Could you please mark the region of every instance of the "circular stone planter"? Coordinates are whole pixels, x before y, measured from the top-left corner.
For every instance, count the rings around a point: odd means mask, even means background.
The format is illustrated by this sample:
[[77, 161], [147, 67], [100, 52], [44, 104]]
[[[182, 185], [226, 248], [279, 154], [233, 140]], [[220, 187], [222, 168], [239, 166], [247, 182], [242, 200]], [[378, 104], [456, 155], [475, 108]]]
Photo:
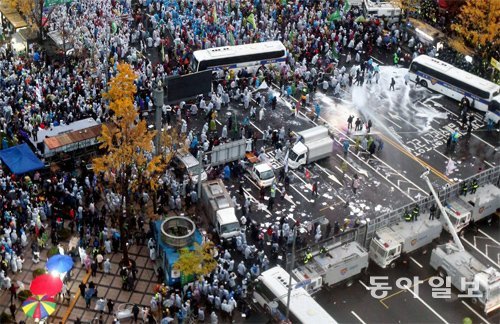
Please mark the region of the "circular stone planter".
[[181, 248], [186, 246], [192, 244], [194, 240], [194, 235], [196, 227], [194, 222], [190, 219], [186, 217], [180, 216], [173, 216], [165, 220], [161, 225], [161, 235], [163, 242], [169, 245], [177, 248]]

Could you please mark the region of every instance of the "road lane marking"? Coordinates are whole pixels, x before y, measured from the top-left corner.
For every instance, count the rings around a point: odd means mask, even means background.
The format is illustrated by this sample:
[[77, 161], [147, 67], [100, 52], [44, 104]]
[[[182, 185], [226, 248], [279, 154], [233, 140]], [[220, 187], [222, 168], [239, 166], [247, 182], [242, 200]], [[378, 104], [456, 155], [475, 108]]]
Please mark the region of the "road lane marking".
[[402, 128], [402, 127], [390, 119], [386, 117], [383, 115], [381, 115], [383, 118], [390, 122], [394, 125], [400, 129]]
[[417, 299], [424, 305], [436, 316], [444, 323], [448, 324], [449, 322], [444, 319], [441, 315], [430, 306], [421, 298], [407, 286], [405, 286], [406, 291], [408, 291]]
[[365, 286], [365, 289], [369, 291], [370, 289], [370, 287], [366, 285], [363, 281], [359, 280], [358, 281], [364, 288]]
[[492, 168], [496, 167], [495, 166], [487, 161], [485, 159], [483, 162]]
[[498, 263], [493, 260], [488, 256], [471, 243], [467, 240], [464, 238], [462, 238], [462, 240], [474, 249], [484, 257], [488, 260], [496, 267], [500, 269], [500, 267]]
[[259, 128], [252, 122], [249, 123], [262, 134], [263, 134], [263, 131]]
[[[250, 193], [245, 189], [242, 190], [248, 195], [246, 196], [248, 196], [255, 202], [259, 205], [261, 205], [260, 200], [259, 202], [256, 198], [255, 199], [251, 193]], [[266, 208], [264, 208], [260, 209], [266, 212], [270, 215], [272, 215], [272, 213]]]
[[351, 311], [351, 314], [357, 318], [362, 324], [366, 324], [366, 322], [365, 322], [353, 311]]
[[[413, 202], [416, 202], [416, 200], [412, 197], [409, 195], [399, 187], [386, 177], [385, 177], [377, 170], [371, 166], [372, 165], [367, 164], [371, 169], [381, 177], [391, 184], [391, 185], [399, 190], [399, 191]], [[357, 169], [355, 168], [351, 165], [343, 158], [338, 154], [337, 155], [340, 159], [344, 161], [349, 165], [355, 170]], [[361, 173], [359, 172], [358, 172], [356, 173]]]
[[435, 148], [433, 148], [433, 151], [437, 153], [443, 157], [448, 160], [449, 159], [451, 158], [449, 157], [444, 154], [440, 152]]
[[315, 167], [316, 166], [326, 174], [327, 174], [329, 178], [337, 183], [341, 186], [343, 186], [343, 185], [333, 174], [329, 172], [324, 168], [315, 162], [314, 163]]
[[352, 180], [352, 179], [349, 175], [345, 174], [346, 173], [337, 166], [335, 166], [335, 167], [339, 172], [343, 174], [343, 176], [344, 176], [350, 180]]
[[426, 162], [419, 158], [415, 156], [411, 153], [404, 149], [400, 144], [395, 142], [391, 139], [386, 136], [382, 134], [379, 134], [380, 138], [381, 137], [387, 142], [393, 146], [398, 150], [411, 159], [415, 161], [420, 164], [421, 164], [421, 166], [430, 170], [436, 175], [442, 179], [446, 182], [450, 184], [454, 184], [454, 181], [451, 180], [445, 175]]
[[409, 258], [415, 263], [415, 264], [421, 268], [423, 268], [423, 266], [412, 257]]
[[483, 317], [476, 311], [464, 301], [462, 299], [461, 303], [463, 304], [478, 317], [486, 324], [491, 324], [490, 322]]
[[490, 239], [492, 241], [499, 245], [500, 245], [500, 242], [497, 241], [490, 236], [486, 233], [480, 229], [478, 231], [486, 237]]
[[[447, 111], [457, 117], [459, 117], [458, 114], [457, 114], [450, 110], [445, 107], [443, 106], [445, 105], [441, 105], [438, 107], [433, 107], [425, 103], [424, 101], [427, 101], [429, 98], [423, 101], [421, 100], [418, 102], [428, 108], [433, 109], [437, 110], [435, 109], [441, 108]], [[485, 144], [489, 146], [494, 149], [496, 147], [487, 142], [482, 139], [473, 133], [472, 132], [472, 136], [476, 138]], [[457, 124], [459, 123], [457, 122], [456, 122]]]
[[310, 202], [308, 203], [314, 202], [310, 200], [306, 197], [297, 189], [292, 185], [289, 186], [293, 189], [301, 196], [307, 201], [305, 202]]
[[386, 166], [391, 169], [408, 182], [412, 184], [415, 188], [421, 191], [427, 195], [429, 193], [423, 189], [415, 184], [415, 183], [408, 179], [392, 167], [375, 155], [373, 155], [374, 158], [382, 163]]

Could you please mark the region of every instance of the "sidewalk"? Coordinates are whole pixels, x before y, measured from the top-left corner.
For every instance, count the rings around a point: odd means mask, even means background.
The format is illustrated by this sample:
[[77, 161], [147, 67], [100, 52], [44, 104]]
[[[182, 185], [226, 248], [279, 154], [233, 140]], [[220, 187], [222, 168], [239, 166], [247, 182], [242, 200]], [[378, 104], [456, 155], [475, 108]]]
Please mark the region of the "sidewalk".
[[[136, 303], [142, 305], [149, 305], [157, 279], [153, 269], [153, 265], [149, 259], [147, 246], [134, 246], [129, 248], [129, 257], [136, 261], [138, 272], [135, 290], [131, 292], [121, 290], [122, 283], [119, 274], [118, 264], [122, 256], [121, 252], [111, 255], [107, 255], [112, 263], [111, 274], [104, 276], [103, 272], [99, 271], [95, 277], [90, 276], [88, 281], [94, 281], [98, 291], [98, 297], [102, 297], [115, 301], [115, 311], [120, 303]], [[85, 301], [83, 297], [79, 295], [79, 285], [87, 274], [85, 270], [77, 259], [73, 271], [72, 281], [68, 285], [70, 290], [72, 302], [75, 298], [75, 294], [79, 296], [75, 304], [73, 309], [69, 310], [66, 323], [73, 323], [78, 317], [84, 322], [89, 322], [95, 318], [99, 318], [99, 313], [94, 311], [96, 299], [92, 300], [90, 309], [85, 309]], [[42, 263], [34, 264], [29, 256], [31, 255], [31, 250], [29, 246], [25, 252], [26, 260], [23, 268], [23, 272], [15, 275], [9, 274], [13, 283], [19, 280], [25, 285], [24, 289], [28, 289], [33, 278], [32, 273], [36, 268], [45, 268], [47, 248], [41, 254]], [[58, 306], [56, 310], [49, 318], [49, 323], [61, 323], [67, 312], [69, 305], [67, 301], [63, 303], [57, 301]], [[0, 312], [5, 312], [10, 315], [10, 292], [5, 290], [0, 293]], [[19, 323], [22, 319], [28, 323], [33, 323], [34, 321], [26, 316], [22, 310], [20, 301], [16, 301], [16, 322]], [[104, 323], [111, 323], [114, 318], [106, 313], [103, 316]]]

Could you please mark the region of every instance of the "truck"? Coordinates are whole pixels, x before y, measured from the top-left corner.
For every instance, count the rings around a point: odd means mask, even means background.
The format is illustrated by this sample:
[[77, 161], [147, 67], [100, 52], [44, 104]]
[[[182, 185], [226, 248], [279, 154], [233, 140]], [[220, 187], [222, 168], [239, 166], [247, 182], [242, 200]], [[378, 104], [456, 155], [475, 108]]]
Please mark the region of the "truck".
[[377, 230], [374, 237], [370, 242], [369, 255], [370, 259], [376, 264], [382, 268], [395, 267], [397, 259], [404, 253], [408, 254], [431, 243], [431, 242], [439, 237], [442, 231], [443, 227], [442, 223], [438, 219], [429, 220], [429, 213], [423, 213], [416, 221], [408, 222], [403, 220], [393, 225], [382, 228]]
[[[469, 193], [465, 196], [461, 195], [445, 204], [445, 209], [456, 232], [460, 232], [466, 228], [471, 222], [471, 221], [476, 222], [488, 217], [496, 212], [500, 207], [500, 188], [499, 188], [493, 184], [487, 184], [478, 188], [475, 193]], [[449, 232], [448, 226], [444, 222], [444, 228]]]
[[459, 199], [467, 203], [470, 208], [471, 214], [471, 220], [477, 222], [490, 216], [496, 213], [500, 208], [500, 188], [499, 188], [493, 184], [487, 184], [478, 188], [475, 193], [469, 193], [464, 196], [459, 196]]
[[500, 272], [496, 269], [492, 267], [486, 267], [468, 252], [464, 250], [460, 250], [456, 244], [450, 243], [437, 246], [431, 253], [430, 265], [441, 277], [445, 278], [449, 277], [452, 285], [461, 292], [465, 292], [470, 297], [473, 304], [480, 304], [484, 313], [488, 314], [500, 308]]
[[318, 291], [323, 287], [328, 287], [345, 282], [348, 287], [353, 283], [353, 278], [366, 272], [369, 264], [369, 259], [367, 250], [355, 241], [342, 244], [339, 242], [325, 246], [323, 251], [318, 251], [313, 254], [313, 258], [307, 263], [292, 270], [292, 276], [299, 282], [304, 283], [304, 287], [311, 295]]
[[421, 178], [425, 180], [435, 200], [453, 238], [453, 242], [436, 246], [431, 253], [430, 266], [437, 271], [440, 276], [450, 281], [453, 286], [461, 292], [466, 292], [466, 296], [472, 298], [471, 301], [475, 304], [479, 304], [485, 314], [489, 314], [500, 308], [500, 272], [496, 269], [492, 267], [486, 267], [480, 262], [470, 253], [466, 251], [456, 231], [451, 222], [447, 212], [441, 203], [437, 194], [428, 177], [429, 169], [422, 174]]
[[333, 140], [329, 134], [328, 128], [321, 126], [317, 126], [297, 133], [299, 139], [292, 147], [288, 154], [288, 166], [292, 169], [296, 169], [301, 166], [308, 164], [326, 157], [330, 156], [333, 146]]
[[205, 212], [221, 241], [226, 241], [241, 234], [241, 228], [239, 222], [236, 216], [235, 207], [232, 200], [221, 179], [212, 180], [202, 183], [201, 198], [201, 202]]
[[[453, 226], [455, 231], [459, 233], [466, 227], [469, 225], [471, 218], [471, 206], [467, 203], [462, 200], [458, 198], [445, 202], [444, 208]], [[443, 218], [444, 229], [450, 232], [447, 224]]]
[[273, 168], [270, 164], [265, 161], [261, 161], [251, 152], [245, 153], [245, 161], [243, 165], [246, 172], [248, 172], [252, 180], [257, 182], [258, 187], [267, 187], [272, 185], [276, 181], [275, 176]]

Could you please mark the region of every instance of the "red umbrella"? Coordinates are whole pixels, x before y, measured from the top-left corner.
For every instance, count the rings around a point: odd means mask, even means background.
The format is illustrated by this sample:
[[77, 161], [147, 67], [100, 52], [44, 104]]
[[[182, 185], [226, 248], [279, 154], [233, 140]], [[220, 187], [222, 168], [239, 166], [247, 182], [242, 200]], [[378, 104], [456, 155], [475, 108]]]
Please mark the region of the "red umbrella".
[[44, 274], [35, 278], [32, 282], [30, 286], [30, 291], [35, 295], [43, 295], [54, 296], [59, 293], [62, 289], [63, 282], [57, 277], [55, 277], [49, 274]]

